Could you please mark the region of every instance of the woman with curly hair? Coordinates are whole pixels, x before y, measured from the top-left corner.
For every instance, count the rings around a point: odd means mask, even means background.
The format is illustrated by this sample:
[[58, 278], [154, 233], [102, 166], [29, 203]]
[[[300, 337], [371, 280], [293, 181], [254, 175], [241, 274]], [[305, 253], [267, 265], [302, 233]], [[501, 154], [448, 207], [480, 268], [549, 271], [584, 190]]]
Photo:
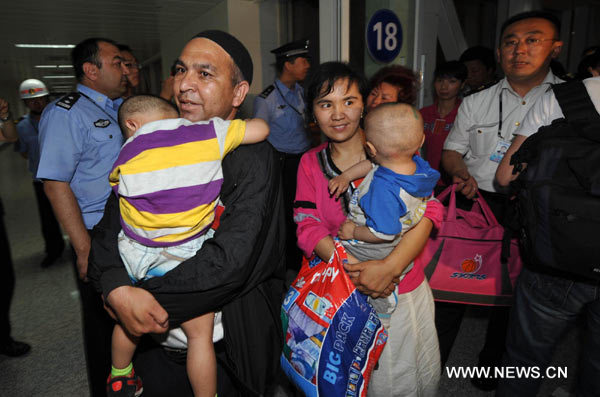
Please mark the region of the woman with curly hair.
[[369, 86], [370, 90], [366, 100], [366, 104], [367, 112], [382, 103], [395, 102], [404, 103], [414, 105], [416, 101], [419, 87], [419, 77], [417, 73], [405, 67], [398, 65], [391, 65], [382, 68], [371, 78]]

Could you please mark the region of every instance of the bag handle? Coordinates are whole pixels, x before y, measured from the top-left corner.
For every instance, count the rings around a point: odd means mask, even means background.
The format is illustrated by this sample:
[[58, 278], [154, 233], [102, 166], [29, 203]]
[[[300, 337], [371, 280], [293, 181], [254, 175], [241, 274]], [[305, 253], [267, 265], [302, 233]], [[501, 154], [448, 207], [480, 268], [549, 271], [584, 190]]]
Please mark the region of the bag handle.
[[484, 216], [488, 222], [491, 226], [497, 225], [499, 224], [496, 218], [491, 210], [489, 206], [478, 190], [477, 193], [477, 197], [475, 201], [479, 204], [482, 210]]
[[436, 196], [436, 200], [437, 199], [441, 202], [443, 202], [453, 189], [454, 187], [455, 189], [455, 184], [450, 184], [452, 185], [447, 186], [443, 191]]
[[436, 198], [443, 204], [446, 199], [449, 195], [449, 203], [447, 207], [446, 220], [456, 220], [456, 195], [455, 191], [456, 187], [456, 184], [451, 184], [439, 194]]
[[[445, 199], [449, 196], [449, 203], [447, 209], [447, 213], [446, 220], [456, 220], [456, 183], [449, 186], [436, 197], [439, 201], [443, 203]], [[489, 206], [478, 190], [477, 189], [476, 196], [474, 203], [478, 203], [482, 211], [483, 215], [490, 226], [498, 225], [499, 224], [496, 218], [491, 210]]]

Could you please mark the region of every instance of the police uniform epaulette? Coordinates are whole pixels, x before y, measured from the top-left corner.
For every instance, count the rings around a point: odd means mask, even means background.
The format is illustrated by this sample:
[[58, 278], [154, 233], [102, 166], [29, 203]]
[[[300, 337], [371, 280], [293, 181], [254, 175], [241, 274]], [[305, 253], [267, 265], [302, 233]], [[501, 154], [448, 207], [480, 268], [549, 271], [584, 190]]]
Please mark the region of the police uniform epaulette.
[[259, 94], [259, 97], [263, 98], [267, 98], [275, 88], [275, 87], [273, 84], [265, 88], [261, 94]]
[[78, 92], [71, 92], [56, 102], [56, 106], [62, 107], [63, 108], [67, 110], [70, 110], [74, 104], [78, 101], [81, 96], [82, 95]]
[[476, 93], [480, 92], [493, 86], [497, 84], [500, 80], [494, 80], [492, 81], [482, 85], [477, 88], [472, 90], [465, 95], [463, 96], [466, 97]]

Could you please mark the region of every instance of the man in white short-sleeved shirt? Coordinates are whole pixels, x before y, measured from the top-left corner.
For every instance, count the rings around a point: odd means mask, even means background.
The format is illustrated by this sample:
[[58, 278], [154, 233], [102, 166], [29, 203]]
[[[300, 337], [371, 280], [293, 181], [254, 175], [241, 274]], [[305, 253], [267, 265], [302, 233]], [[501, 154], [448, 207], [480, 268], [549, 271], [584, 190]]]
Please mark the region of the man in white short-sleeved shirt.
[[[540, 127], [548, 125], [554, 120], [565, 117], [555, 96], [553, 91], [548, 91], [536, 103], [527, 114], [520, 128], [515, 131], [515, 137], [507, 151], [505, 157], [500, 164], [496, 172], [497, 183], [501, 186], [507, 186], [509, 182], [515, 179], [519, 175], [513, 175], [512, 172], [513, 167], [509, 164], [510, 158], [520, 147], [526, 138], [537, 132]], [[594, 77], [584, 80], [583, 82], [596, 109], [600, 114], [600, 77]]]
[[[442, 156], [442, 165], [456, 184], [457, 190], [468, 199], [472, 199], [478, 192], [487, 202], [498, 220], [502, 222], [508, 203], [507, 198], [494, 182], [496, 169], [509, 146], [515, 131], [520, 125], [529, 109], [553, 84], [563, 82], [550, 72], [550, 61], [559, 55], [562, 45], [560, 39], [560, 22], [552, 15], [538, 10], [515, 15], [502, 24], [497, 54], [499, 62], [506, 77], [491, 87], [466, 97], [460, 107], [453, 127], [444, 145]], [[500, 366], [508, 321], [509, 307], [495, 307], [490, 310], [490, 316], [485, 344], [479, 356], [478, 366]], [[440, 345], [442, 364], [448, 359], [464, 313], [465, 305], [446, 303], [436, 303], [436, 324]], [[471, 382], [480, 389], [491, 390], [496, 387], [496, 379], [474, 378]], [[459, 195], [456, 203], [467, 208], [470, 203]]]
[[[454, 182], [459, 184], [462, 193], [469, 198], [473, 197], [477, 188], [490, 192], [495, 192], [499, 189], [494, 184], [494, 177], [499, 161], [494, 155], [509, 143], [531, 106], [553, 85], [563, 81], [553, 75], [549, 67], [550, 61], [560, 53], [562, 42], [557, 39], [557, 30], [549, 20], [541, 18], [526, 18], [513, 23], [504, 30], [498, 53], [499, 60], [506, 77], [492, 87], [466, 97], [460, 107], [453, 127], [444, 145], [442, 164], [452, 177]], [[539, 40], [536, 45], [526, 44], [530, 34], [534, 40]]]

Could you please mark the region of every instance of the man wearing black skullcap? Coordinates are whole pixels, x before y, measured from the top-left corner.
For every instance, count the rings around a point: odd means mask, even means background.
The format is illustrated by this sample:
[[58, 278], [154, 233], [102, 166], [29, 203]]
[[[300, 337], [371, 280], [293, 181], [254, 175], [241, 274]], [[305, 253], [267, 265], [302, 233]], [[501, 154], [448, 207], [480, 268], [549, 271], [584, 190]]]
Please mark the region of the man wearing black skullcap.
[[[222, 312], [222, 322], [215, 325], [215, 348], [218, 362], [217, 389], [219, 396], [263, 395], [277, 370], [282, 340], [279, 307], [283, 289], [283, 223], [278, 163], [273, 149], [267, 142], [238, 148], [223, 160], [224, 182], [221, 191], [221, 199], [226, 207], [214, 239], [207, 240], [195, 256], [162, 277], [148, 280], [132, 287], [120, 259], [117, 247], [117, 236], [120, 230], [118, 202], [114, 195], [108, 200], [103, 219], [94, 230], [91, 258], [91, 276], [103, 294], [111, 312], [117, 316], [123, 326], [132, 334], [163, 333], [187, 320], [207, 312]], [[232, 119], [245, 98], [252, 80], [252, 61], [246, 48], [234, 37], [222, 31], [204, 31], [188, 42], [177, 61], [174, 82], [174, 96], [182, 117], [194, 122], [215, 117]], [[141, 345], [135, 363], [136, 372], [144, 379], [144, 396], [192, 395], [185, 369], [185, 341], [177, 331], [170, 331], [161, 348], [149, 343], [145, 351]]]

